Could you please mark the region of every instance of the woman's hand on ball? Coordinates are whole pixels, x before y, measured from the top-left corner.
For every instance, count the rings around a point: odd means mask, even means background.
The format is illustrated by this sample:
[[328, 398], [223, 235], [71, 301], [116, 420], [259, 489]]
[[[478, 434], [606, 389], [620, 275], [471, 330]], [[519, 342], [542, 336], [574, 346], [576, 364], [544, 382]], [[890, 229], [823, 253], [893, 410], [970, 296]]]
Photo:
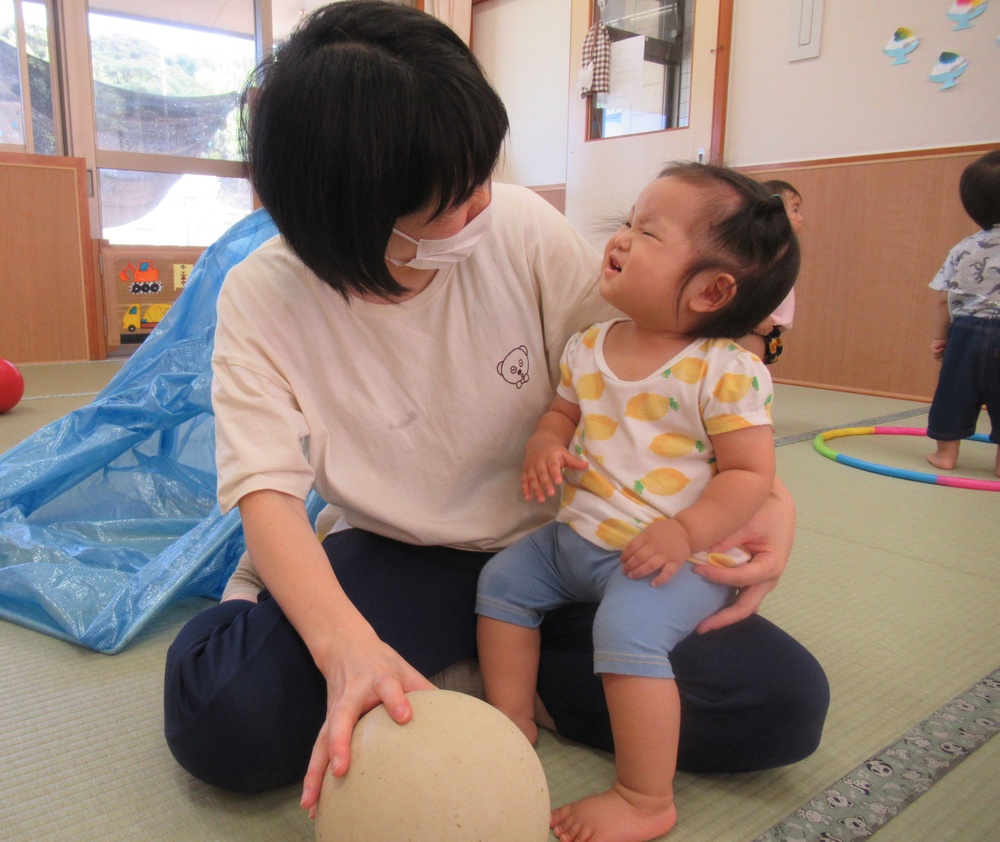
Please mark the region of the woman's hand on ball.
[[405, 724], [413, 714], [406, 693], [415, 690], [432, 689], [433, 685], [393, 650], [373, 634], [353, 635], [327, 669], [327, 716], [314, 746], [304, 781], [301, 805], [314, 819], [324, 775], [328, 767], [334, 776], [341, 776], [347, 773], [350, 763], [350, 744], [354, 728], [361, 716], [381, 703], [396, 723]]

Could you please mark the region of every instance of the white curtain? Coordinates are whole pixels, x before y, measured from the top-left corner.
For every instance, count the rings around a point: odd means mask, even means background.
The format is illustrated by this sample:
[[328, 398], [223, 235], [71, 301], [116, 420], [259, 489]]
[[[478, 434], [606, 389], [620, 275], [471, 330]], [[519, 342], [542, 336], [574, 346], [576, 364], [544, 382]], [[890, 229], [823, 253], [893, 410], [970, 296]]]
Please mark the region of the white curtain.
[[472, 0], [425, 0], [424, 7], [425, 11], [433, 15], [446, 23], [468, 44], [471, 36]]

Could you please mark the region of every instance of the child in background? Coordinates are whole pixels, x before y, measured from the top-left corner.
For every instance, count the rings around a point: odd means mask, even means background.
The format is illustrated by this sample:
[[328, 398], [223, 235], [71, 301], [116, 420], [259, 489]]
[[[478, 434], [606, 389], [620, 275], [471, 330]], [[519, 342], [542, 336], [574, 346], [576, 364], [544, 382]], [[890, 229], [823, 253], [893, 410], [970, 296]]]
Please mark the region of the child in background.
[[521, 486], [524, 498], [544, 502], [566, 478], [558, 520], [526, 536], [488, 562], [478, 582], [479, 654], [487, 700], [509, 716], [533, 743], [545, 713], [534, 708], [542, 616], [567, 601], [601, 603], [594, 626], [595, 672], [602, 674], [614, 737], [617, 776], [611, 789], [555, 810], [551, 826], [559, 840], [604, 839], [610, 831], [618, 842], [641, 842], [670, 831], [676, 820], [672, 786], [677, 754], [680, 705], [669, 657], [672, 648], [732, 597], [732, 591], [693, 574], [690, 560], [734, 564], [740, 555], [710, 552], [749, 520], [768, 496], [774, 473], [770, 378], [762, 362], [729, 338], [746, 334], [784, 299], [796, 279], [800, 253], [782, 202], [755, 181], [723, 167], [673, 163], [643, 190], [626, 220], [606, 244], [599, 290], [604, 299], [629, 317], [594, 325], [570, 339], [563, 354], [557, 395], [526, 444]]
[[797, 189], [787, 181], [775, 179], [764, 182], [763, 186], [771, 192], [781, 196], [794, 233], [799, 236], [803, 227], [804, 219], [801, 211], [803, 203], [803, 198]]
[[[741, 339], [741, 344], [762, 359], [765, 364], [770, 365], [777, 361], [783, 350], [781, 335], [792, 327], [795, 304], [794, 288], [772, 314], [758, 325], [751, 334]], [[772, 193], [781, 196], [793, 231], [798, 237], [801, 232], [804, 220], [801, 212], [803, 201], [802, 197], [795, 187], [786, 181], [778, 180], [770, 180], [762, 183], [764, 187]]]
[[[982, 230], [964, 239], [953, 248], [929, 287], [939, 291], [939, 318], [936, 336], [930, 345], [933, 356], [941, 361], [941, 369], [928, 420], [928, 436], [937, 442], [936, 450], [926, 458], [935, 468], [953, 470], [958, 458], [961, 440], [975, 433], [981, 407], [985, 403], [991, 422], [990, 441], [1000, 444], [1000, 150], [994, 150], [968, 165], [961, 176], [959, 190], [961, 201], [967, 213]], [[999, 447], [994, 470], [1000, 477], [1000, 451]]]

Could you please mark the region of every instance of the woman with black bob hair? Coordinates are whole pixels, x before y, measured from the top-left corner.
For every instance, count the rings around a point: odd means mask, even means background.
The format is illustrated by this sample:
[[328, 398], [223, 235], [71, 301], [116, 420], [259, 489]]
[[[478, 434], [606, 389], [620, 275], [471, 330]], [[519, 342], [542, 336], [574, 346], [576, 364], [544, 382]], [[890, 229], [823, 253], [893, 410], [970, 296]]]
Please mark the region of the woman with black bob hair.
[[398, 219], [428, 209], [432, 218], [467, 201], [491, 179], [509, 126], [506, 109], [458, 35], [432, 17], [385, 2], [335, 3], [314, 13], [303, 27], [254, 72], [242, 98], [242, 143], [253, 186], [293, 251], [318, 277], [343, 294], [368, 293], [390, 298], [404, 292], [386, 266], [385, 246]]
[[[429, 677], [475, 654], [475, 593], [479, 572], [491, 555], [554, 517], [554, 506], [526, 502], [517, 495], [524, 443], [554, 394], [560, 353], [571, 334], [611, 315], [596, 289], [600, 256], [554, 208], [527, 189], [491, 182], [507, 129], [506, 111], [466, 46], [446, 25], [423, 13], [379, 0], [345, 0], [310, 14], [256, 75], [244, 99], [246, 153], [253, 186], [281, 232], [229, 272], [220, 294], [213, 363], [219, 505], [240, 509], [249, 556], [264, 586], [244, 587], [187, 622], [168, 652], [165, 676], [165, 735], [179, 764], [200, 780], [229, 789], [254, 793], [304, 780], [302, 805], [314, 809], [324, 773], [348, 773], [352, 729], [361, 715], [381, 702], [400, 724], [413, 714], [404, 693], [430, 687]], [[830, 692], [821, 668], [806, 650], [755, 612], [784, 569], [794, 532], [794, 506], [778, 482], [770, 500], [741, 541], [758, 554], [741, 568], [699, 574], [741, 589], [736, 600], [675, 649], [675, 666], [684, 707], [679, 767], [707, 771], [754, 770], [793, 762], [813, 752], [819, 740]], [[613, 745], [601, 683], [592, 670], [593, 605], [574, 605], [552, 612], [543, 626], [539, 695], [556, 730], [570, 738], [611, 750]], [[303, 503], [312, 488], [343, 514], [320, 544]]]

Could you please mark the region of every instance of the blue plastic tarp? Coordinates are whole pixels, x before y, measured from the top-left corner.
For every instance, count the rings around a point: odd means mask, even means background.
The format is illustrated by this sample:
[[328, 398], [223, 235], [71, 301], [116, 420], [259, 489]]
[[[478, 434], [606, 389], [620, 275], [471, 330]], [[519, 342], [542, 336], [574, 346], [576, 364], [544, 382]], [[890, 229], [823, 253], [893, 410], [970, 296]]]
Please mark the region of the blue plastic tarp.
[[[0, 456], [0, 617], [109, 655], [120, 651], [160, 609], [175, 601], [196, 596], [217, 597], [245, 548], [238, 510], [222, 516], [216, 502], [214, 420], [211, 404], [211, 362], [218, 295], [227, 271], [278, 231], [262, 209], [243, 219], [206, 250], [194, 266], [184, 291], [164, 319], [92, 403], [49, 425]], [[323, 504], [313, 493], [307, 503], [313, 519]]]

